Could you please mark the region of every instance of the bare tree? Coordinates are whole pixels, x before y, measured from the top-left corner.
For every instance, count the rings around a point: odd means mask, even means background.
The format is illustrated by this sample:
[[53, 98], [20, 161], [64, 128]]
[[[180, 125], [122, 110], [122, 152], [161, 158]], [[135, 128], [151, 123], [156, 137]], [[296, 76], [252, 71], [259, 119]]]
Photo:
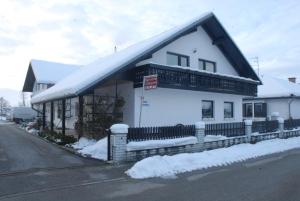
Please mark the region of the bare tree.
[[2, 97], [0, 97], [0, 116], [2, 116], [6, 115], [6, 114], [10, 107], [10, 105], [8, 101]]

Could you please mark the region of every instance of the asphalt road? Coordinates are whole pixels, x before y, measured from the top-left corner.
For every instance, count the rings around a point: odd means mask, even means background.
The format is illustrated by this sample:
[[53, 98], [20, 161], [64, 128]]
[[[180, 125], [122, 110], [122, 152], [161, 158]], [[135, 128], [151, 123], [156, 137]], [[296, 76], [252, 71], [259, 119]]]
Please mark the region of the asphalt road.
[[85, 165], [89, 164], [91, 165], [96, 163], [96, 161], [92, 160], [85, 159], [60, 149], [55, 146], [44, 141], [37, 137], [27, 133], [13, 125], [0, 123], [0, 172], [22, 171], [34, 168], [60, 168], [65, 167]]
[[[124, 173], [131, 165], [114, 166], [99, 164], [90, 164], [89, 161], [80, 161], [87, 165], [75, 166], [71, 166], [67, 164], [61, 168], [53, 168], [29, 169], [18, 172], [4, 173], [0, 174], [0, 200], [16, 200], [29, 201], [41, 200], [45, 201], [60, 200], [84, 201], [115, 200], [135, 201], [164, 200], [184, 201], [188, 200], [203, 201], [209, 200], [218, 201], [239, 201], [243, 200], [248, 201], [256, 200], [273, 201], [295, 201], [300, 200], [300, 149], [272, 155], [227, 166], [181, 174], [176, 178], [163, 179], [159, 178], [140, 180], [129, 179]], [[0, 128], [0, 135], [6, 130], [15, 131], [14, 128], [9, 127], [5, 128]], [[12, 135], [25, 135], [25, 133], [19, 131]], [[64, 152], [61, 150], [55, 150], [58, 152]]]

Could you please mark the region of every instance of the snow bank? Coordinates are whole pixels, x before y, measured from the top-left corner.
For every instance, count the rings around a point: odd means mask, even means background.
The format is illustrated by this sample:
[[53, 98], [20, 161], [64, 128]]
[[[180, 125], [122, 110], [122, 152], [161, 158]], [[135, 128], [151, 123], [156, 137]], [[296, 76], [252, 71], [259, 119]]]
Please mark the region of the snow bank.
[[156, 156], [150, 157], [138, 162], [130, 169], [125, 172], [131, 177], [138, 179], [156, 177], [174, 177], [176, 174], [196, 170], [212, 167], [226, 165], [236, 162], [243, 161], [247, 159], [253, 158], [261, 156], [285, 151], [290, 150], [296, 148], [300, 148], [300, 137], [294, 137], [296, 138], [282, 139], [276, 139], [265, 141], [260, 142], [256, 144], [242, 144], [234, 146], [227, 148], [223, 148], [207, 151], [196, 153], [190, 153], [180, 154], [172, 156]]
[[78, 142], [78, 148], [79, 146], [85, 146], [83, 147], [82, 149], [78, 150], [79, 153], [85, 156], [89, 156], [93, 158], [104, 160], [107, 160], [107, 137], [104, 138], [100, 140], [95, 143], [94, 143], [90, 141], [89, 142], [87, 141]]
[[76, 142], [70, 145], [72, 148], [77, 149], [82, 149], [88, 146], [94, 145], [97, 141], [92, 139], [84, 138], [86, 137], [81, 137], [78, 142]]
[[190, 137], [186, 137], [173, 139], [163, 140], [151, 140], [136, 142], [129, 142], [127, 145], [127, 151], [140, 150], [151, 149], [164, 147], [168, 147], [184, 145], [191, 144], [196, 144], [197, 142], [197, 138], [192, 136]]
[[228, 139], [228, 137], [220, 135], [206, 135], [204, 139], [205, 142], [209, 142], [214, 141], [224, 140]]

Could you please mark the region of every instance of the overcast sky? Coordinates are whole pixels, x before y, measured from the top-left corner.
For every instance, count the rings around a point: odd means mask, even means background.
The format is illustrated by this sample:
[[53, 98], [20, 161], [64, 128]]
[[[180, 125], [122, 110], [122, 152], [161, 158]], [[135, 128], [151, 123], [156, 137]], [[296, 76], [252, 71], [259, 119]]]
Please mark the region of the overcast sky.
[[112, 53], [115, 45], [120, 49], [139, 41], [145, 39], [201, 14], [204, 12], [213, 11], [248, 59], [258, 56], [261, 72], [284, 78], [295, 76], [300, 80], [300, 0], [245, 1], [195, 0], [90, 0], [38, 0], [1, 0], [0, 15], [0, 88], [8, 88], [21, 90], [25, 77], [29, 62], [33, 58], [67, 63], [86, 64], [100, 57]]

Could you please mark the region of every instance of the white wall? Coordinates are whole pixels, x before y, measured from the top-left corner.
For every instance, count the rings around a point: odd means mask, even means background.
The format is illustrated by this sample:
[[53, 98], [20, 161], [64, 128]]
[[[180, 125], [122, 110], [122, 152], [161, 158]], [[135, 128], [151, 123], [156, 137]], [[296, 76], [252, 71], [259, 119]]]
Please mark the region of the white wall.
[[[216, 93], [195, 91], [173, 89], [157, 88], [159, 89], [149, 90], [144, 93], [145, 101], [150, 105], [146, 106], [143, 106], [142, 113], [142, 117], [141, 126], [158, 126], [182, 124], [192, 124], [198, 121], [202, 121], [202, 100], [214, 100], [214, 119], [210, 120], [203, 120], [212, 123], [217, 123], [229, 121], [242, 121], [242, 96], [236, 95]], [[142, 90], [140, 87], [135, 90], [135, 121], [134, 126], [139, 126], [140, 100]], [[234, 119], [224, 119], [224, 101], [234, 102]]]
[[[190, 58], [190, 68], [198, 68], [198, 59], [203, 59], [212, 61], [216, 62], [217, 72], [219, 73], [233, 75], [238, 75], [238, 74], [222, 53], [217, 46], [212, 44], [212, 41], [203, 29], [202, 27], [198, 27], [197, 31], [182, 37], [171, 43], [153, 54], [151, 59], [146, 60], [140, 63], [147, 61], [161, 64], [166, 66], [167, 62], [167, 53], [168, 51], [189, 56]], [[196, 53], [192, 53], [195, 48], [197, 51]]]

